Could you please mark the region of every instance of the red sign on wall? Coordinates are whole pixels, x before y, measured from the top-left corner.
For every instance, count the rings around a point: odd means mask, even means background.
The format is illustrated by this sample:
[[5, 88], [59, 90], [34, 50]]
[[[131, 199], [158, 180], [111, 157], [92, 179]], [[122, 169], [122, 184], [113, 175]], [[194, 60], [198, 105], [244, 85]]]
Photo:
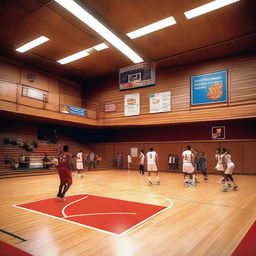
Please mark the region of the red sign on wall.
[[115, 112], [116, 110], [116, 104], [105, 104], [105, 112]]

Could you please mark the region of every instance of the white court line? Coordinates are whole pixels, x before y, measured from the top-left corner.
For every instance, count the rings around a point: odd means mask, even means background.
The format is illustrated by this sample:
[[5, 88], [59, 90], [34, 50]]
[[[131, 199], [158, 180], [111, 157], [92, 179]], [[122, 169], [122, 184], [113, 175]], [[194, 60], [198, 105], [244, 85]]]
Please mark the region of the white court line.
[[[169, 206], [162, 210], [138, 223], [132, 227], [123, 232], [119, 234], [114, 233], [109, 231], [107, 231], [97, 228], [79, 223], [65, 219], [65, 217], [58, 217], [48, 214], [33, 210], [22, 207], [18, 205], [11, 205], [14, 207], [29, 211], [31, 212], [38, 213], [45, 216], [51, 217], [56, 219], [61, 220], [74, 224], [91, 229], [116, 236], [121, 236], [127, 233], [131, 230], [135, 228], [144, 223], [150, 219], [163, 212], [173, 207], [174, 203], [169, 198], [159, 195], [152, 194], [146, 193], [140, 193], [143, 194], [150, 195], [155, 197], [159, 197], [164, 199], [168, 201], [169, 202]], [[105, 198], [109, 198], [117, 200], [133, 202], [135, 202], [130, 200], [118, 199], [111, 197], [104, 197]], [[91, 196], [90, 195], [99, 197], [103, 197], [103, 196], [96, 195], [92, 194], [87, 194], [88, 195], [85, 197]], [[34, 202], [43, 201], [48, 199], [42, 199], [40, 200], [32, 201]], [[78, 194], [74, 195], [71, 196], [84, 195], [86, 194], [84, 194]], [[145, 204], [150, 205], [147, 203], [136, 202], [137, 203]], [[28, 204], [33, 202], [28, 202], [30, 203], [22, 203], [24, 204]], [[50, 199], [54, 199], [52, 198], [47, 198]], [[159, 206], [161, 205], [157, 205], [155, 206]]]
[[68, 204], [64, 207], [63, 207], [62, 211], [62, 215], [65, 217], [63, 218], [68, 217], [65, 213], [65, 209], [69, 206], [82, 200], [86, 198], [88, 198], [88, 196], [86, 196], [84, 197], [79, 199], [72, 202]]
[[83, 214], [71, 215], [63, 217], [64, 218], [74, 217], [85, 216], [100, 215], [137, 215], [137, 213], [121, 212], [118, 212], [114, 213], [95, 213]]

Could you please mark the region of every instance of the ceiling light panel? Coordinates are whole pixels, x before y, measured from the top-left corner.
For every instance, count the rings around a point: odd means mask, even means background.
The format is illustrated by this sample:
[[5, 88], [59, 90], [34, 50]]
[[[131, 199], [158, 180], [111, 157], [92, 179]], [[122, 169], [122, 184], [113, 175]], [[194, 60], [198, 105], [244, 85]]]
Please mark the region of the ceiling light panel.
[[97, 51], [100, 51], [105, 49], [108, 48], [110, 48], [104, 43], [102, 43], [93, 47], [91, 47]]
[[191, 19], [193, 18], [201, 15], [215, 10], [231, 4], [237, 2], [241, 0], [216, 0], [201, 6], [193, 9], [184, 13], [187, 19]]
[[134, 51], [120, 39], [101, 23], [73, 0], [54, 0], [61, 5], [79, 19], [95, 31], [101, 36], [115, 47], [135, 63], [138, 63], [143, 61], [143, 59]]
[[143, 27], [141, 28], [128, 33], [127, 32], [127, 36], [131, 38], [132, 39], [137, 38], [139, 37], [153, 32], [167, 27], [172, 25], [176, 24], [176, 23], [175, 19], [171, 16], [171, 17], [166, 18], [151, 24]]
[[40, 37], [35, 39], [16, 49], [16, 51], [18, 51], [22, 53], [27, 51], [35, 47], [44, 43], [50, 39], [44, 36], [42, 36]]
[[79, 52], [64, 58], [57, 61], [58, 63], [62, 64], [66, 64], [74, 61], [87, 56], [90, 54], [85, 50], [84, 50]]

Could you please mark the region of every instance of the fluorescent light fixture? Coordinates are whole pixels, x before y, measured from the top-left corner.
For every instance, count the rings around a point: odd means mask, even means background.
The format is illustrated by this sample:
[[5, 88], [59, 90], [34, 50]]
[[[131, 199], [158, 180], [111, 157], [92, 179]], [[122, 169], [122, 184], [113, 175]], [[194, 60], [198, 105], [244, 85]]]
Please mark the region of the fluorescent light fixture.
[[216, 0], [201, 6], [193, 9], [184, 13], [187, 19], [190, 19], [201, 15], [212, 11], [223, 7], [233, 3], [236, 2], [241, 1], [239, 0]]
[[143, 61], [143, 60], [140, 56], [121, 40], [107, 28], [94, 17], [90, 14], [84, 9], [78, 5], [75, 1], [71, 0], [54, 0], [61, 5], [79, 19], [86, 24], [104, 38], [115, 47], [135, 63], [138, 63]]
[[89, 55], [90, 54], [86, 51], [88, 50], [84, 50], [79, 52], [64, 58], [57, 61], [58, 63], [62, 64], [66, 64], [72, 62], [76, 60], [84, 57]]
[[172, 25], [176, 24], [176, 23], [175, 19], [171, 16], [171, 17], [166, 18], [151, 24], [143, 27], [141, 28], [128, 33], [127, 32], [127, 36], [131, 38], [132, 39], [137, 38], [146, 34], [159, 30]]
[[22, 53], [27, 51], [39, 45], [44, 43], [45, 42], [49, 40], [47, 37], [43, 36], [42, 36], [38, 38], [33, 40], [34, 41], [29, 42], [26, 44], [16, 49], [16, 51], [18, 51]]
[[100, 51], [104, 49], [109, 48], [105, 43], [102, 43], [97, 45], [93, 47], [91, 48], [93, 48], [97, 51]]

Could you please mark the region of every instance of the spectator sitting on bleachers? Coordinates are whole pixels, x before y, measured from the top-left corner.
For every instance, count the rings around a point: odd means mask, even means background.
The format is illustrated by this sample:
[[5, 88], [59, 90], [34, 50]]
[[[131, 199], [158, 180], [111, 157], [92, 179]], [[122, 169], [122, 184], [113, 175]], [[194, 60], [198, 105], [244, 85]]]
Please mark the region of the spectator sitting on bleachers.
[[43, 164], [43, 168], [45, 169], [49, 169], [50, 167], [50, 158], [49, 160], [48, 155], [46, 152], [45, 155], [43, 159], [42, 158]]
[[26, 164], [26, 158], [24, 153], [23, 152], [19, 158], [19, 168], [25, 168], [26, 166], [25, 162]]

